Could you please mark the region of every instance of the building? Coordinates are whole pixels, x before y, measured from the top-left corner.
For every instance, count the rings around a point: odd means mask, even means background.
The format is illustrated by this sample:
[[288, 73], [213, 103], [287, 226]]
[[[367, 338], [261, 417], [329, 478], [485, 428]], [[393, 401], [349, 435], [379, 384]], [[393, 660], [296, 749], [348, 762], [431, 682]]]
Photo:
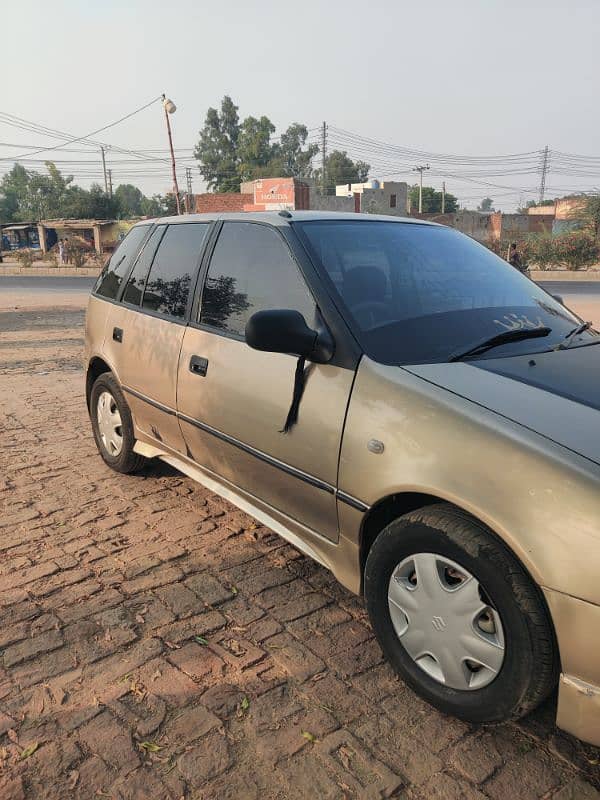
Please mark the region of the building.
[[29, 248], [46, 253], [56, 245], [59, 239], [68, 239], [88, 250], [94, 250], [99, 254], [113, 251], [135, 221], [54, 219], [37, 222], [6, 224], [0, 226], [2, 233], [2, 250], [13, 250]]
[[366, 182], [345, 184], [336, 186], [336, 197], [352, 197], [359, 195], [360, 212], [383, 214], [398, 216], [405, 216], [407, 212], [408, 192], [408, 185], [404, 182], [381, 181], [374, 179]]
[[240, 188], [240, 193], [206, 193], [195, 196], [195, 209], [196, 213], [242, 211], [321, 210], [330, 211], [363, 212], [401, 216], [406, 216], [408, 187], [406, 183], [370, 181], [365, 183], [337, 186], [335, 195], [322, 194], [321, 189], [310, 179], [281, 177], [277, 178], [263, 178], [243, 183]]

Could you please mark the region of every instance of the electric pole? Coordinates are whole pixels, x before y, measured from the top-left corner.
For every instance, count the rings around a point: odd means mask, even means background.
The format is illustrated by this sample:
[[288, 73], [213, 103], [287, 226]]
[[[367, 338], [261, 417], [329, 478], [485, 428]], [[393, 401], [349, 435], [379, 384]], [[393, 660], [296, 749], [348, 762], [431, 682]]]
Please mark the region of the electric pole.
[[111, 199], [113, 195], [112, 188], [112, 170], [108, 169], [108, 195]]
[[419, 214], [423, 213], [422, 212], [422, 199], [423, 177], [423, 172], [430, 169], [430, 164], [420, 165], [413, 168], [413, 171], [416, 171], [420, 173], [419, 196]]
[[326, 195], [326, 164], [327, 142], [327, 123], [323, 120], [322, 127], [322, 141], [321, 145], [322, 157], [322, 193]]
[[177, 180], [175, 159], [169, 115], [176, 111], [176, 107], [172, 100], [168, 99], [163, 93], [162, 97], [166, 123], [171, 160], [173, 183], [173, 192], [175, 196], [177, 216], [181, 214], [181, 207]]
[[103, 172], [104, 178], [105, 192], [108, 196], [108, 187], [107, 174], [105, 156], [105, 150], [102, 145], [100, 148], [102, 160]]
[[193, 197], [192, 186], [192, 170], [189, 166], [186, 169], [187, 195], [187, 210], [189, 214], [192, 210]]
[[549, 167], [549, 148], [547, 144], [542, 152], [541, 176], [539, 197], [540, 205], [543, 201], [545, 192], [546, 177]]
[[441, 213], [444, 214], [445, 212], [445, 180], [442, 184], [442, 188], [441, 209]]

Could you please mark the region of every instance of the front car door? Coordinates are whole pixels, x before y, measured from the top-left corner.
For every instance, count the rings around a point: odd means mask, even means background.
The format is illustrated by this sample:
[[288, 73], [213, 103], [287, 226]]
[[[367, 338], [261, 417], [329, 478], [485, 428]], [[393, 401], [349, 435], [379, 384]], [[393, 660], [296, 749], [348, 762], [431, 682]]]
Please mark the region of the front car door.
[[187, 312], [204, 241], [210, 226], [206, 223], [177, 223], [155, 227], [137, 260], [121, 294], [121, 302], [113, 305], [109, 317], [105, 345], [107, 359], [114, 367], [127, 398], [137, 428], [151, 438], [178, 452], [186, 452], [176, 414], [176, 394], [177, 366], [185, 329]]
[[[311, 290], [286, 241], [277, 228], [260, 222], [224, 221], [208, 266], [197, 317], [186, 330], [179, 364], [178, 401], [181, 428], [189, 451], [199, 464], [237, 487], [315, 532], [335, 541], [338, 535], [336, 504], [337, 469], [344, 420], [355, 370], [339, 363], [309, 364], [297, 424], [287, 433], [282, 432], [291, 402], [297, 361], [293, 355], [253, 351], [245, 342], [245, 323], [254, 312], [267, 309], [293, 309], [302, 313], [309, 327], [320, 323], [320, 313]], [[193, 366], [202, 363], [201, 374]]]

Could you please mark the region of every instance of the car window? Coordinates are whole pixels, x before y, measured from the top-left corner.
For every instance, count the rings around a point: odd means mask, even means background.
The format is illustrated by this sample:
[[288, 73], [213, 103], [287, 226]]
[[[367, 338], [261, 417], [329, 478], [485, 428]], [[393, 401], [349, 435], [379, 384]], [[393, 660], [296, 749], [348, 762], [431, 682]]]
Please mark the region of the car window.
[[168, 226], [155, 256], [147, 279], [142, 301], [142, 307], [171, 317], [181, 318], [185, 315], [192, 278], [195, 273], [209, 227], [208, 223], [187, 223]]
[[202, 296], [200, 322], [223, 331], [243, 336], [248, 319], [255, 311], [273, 309], [293, 309], [301, 312], [309, 325], [313, 324], [315, 312], [315, 303], [301, 274], [286, 245], [275, 230], [264, 225], [249, 223], [225, 223], [219, 236], [210, 264]]
[[112, 299], [116, 298], [121, 284], [140, 248], [150, 228], [150, 224], [133, 227], [118, 246], [102, 271], [94, 288], [94, 292], [98, 295]]
[[547, 293], [509, 264], [469, 237], [447, 227], [373, 220], [326, 220], [294, 223], [294, 227], [304, 239], [316, 262], [321, 265], [340, 306], [354, 326], [366, 353], [381, 363], [394, 364], [445, 361], [456, 351], [505, 331], [548, 327], [552, 329], [548, 337], [508, 343], [485, 353], [484, 358], [544, 350], [560, 342], [577, 323], [577, 318]]
[[148, 272], [158, 245], [165, 231], [167, 226], [163, 225], [156, 228], [146, 242], [138, 258], [128, 279], [125, 289], [123, 293], [122, 300], [133, 305], [140, 305], [141, 300]]

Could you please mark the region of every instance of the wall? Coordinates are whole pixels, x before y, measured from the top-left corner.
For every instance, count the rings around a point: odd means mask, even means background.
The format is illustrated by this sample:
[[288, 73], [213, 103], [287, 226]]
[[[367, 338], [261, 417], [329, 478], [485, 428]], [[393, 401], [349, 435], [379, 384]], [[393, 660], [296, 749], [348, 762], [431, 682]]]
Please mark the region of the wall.
[[318, 210], [338, 212], [355, 212], [355, 202], [354, 197], [326, 195], [321, 194], [319, 190], [315, 187], [310, 187], [309, 192], [309, 210]]
[[252, 195], [239, 193], [205, 193], [195, 195], [195, 213], [214, 213], [239, 212], [244, 210], [244, 205], [252, 202]]
[[462, 211], [442, 214], [440, 213], [412, 214], [411, 216], [452, 227], [482, 243], [488, 243], [491, 239], [495, 237], [495, 231], [497, 227], [497, 221], [493, 218], [503, 216], [499, 213], [495, 214], [473, 211], [464, 210]]
[[556, 220], [573, 220], [577, 216], [577, 211], [581, 209], [585, 202], [585, 198], [581, 197], [576, 197], [574, 198], [566, 198], [555, 201], [555, 216]]

